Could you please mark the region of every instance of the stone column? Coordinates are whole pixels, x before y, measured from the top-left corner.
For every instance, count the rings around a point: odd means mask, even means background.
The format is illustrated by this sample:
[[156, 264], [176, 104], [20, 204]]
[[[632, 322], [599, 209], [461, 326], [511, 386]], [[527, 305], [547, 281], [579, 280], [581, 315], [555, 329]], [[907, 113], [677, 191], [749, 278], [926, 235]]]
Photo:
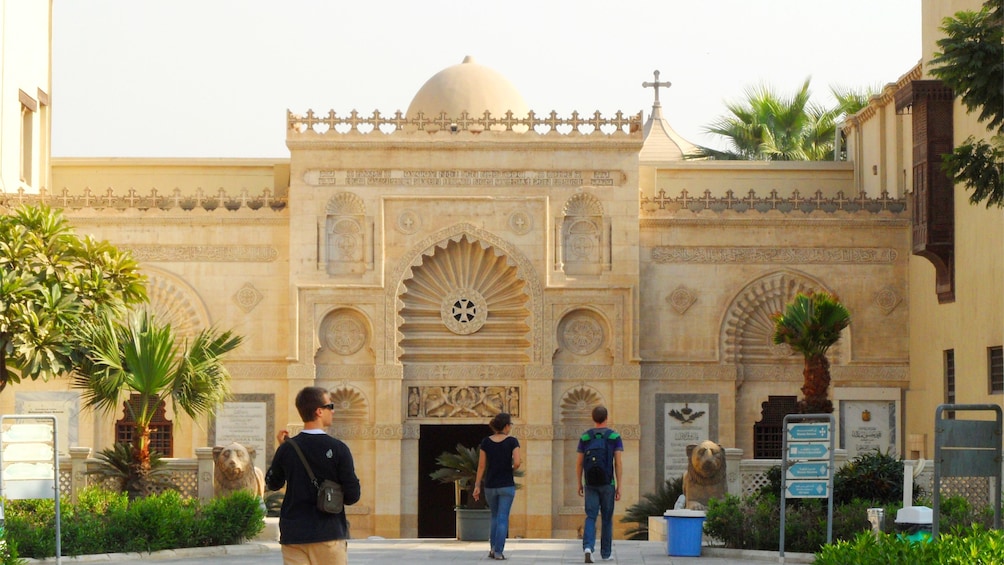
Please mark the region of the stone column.
[[552, 462], [554, 437], [553, 426], [552, 395], [553, 366], [526, 366], [525, 388], [521, 391], [522, 400], [520, 418], [524, 422], [523, 430], [516, 432], [520, 439], [525, 477], [519, 480], [524, 486], [517, 494], [517, 499], [523, 498], [525, 502], [526, 538], [553, 538], [554, 519], [553, 512], [555, 493], [552, 486], [554, 473], [562, 471], [560, 465], [556, 469]]
[[71, 461], [70, 488], [70, 495], [72, 503], [76, 503], [80, 492], [87, 486], [87, 460], [90, 456], [91, 452], [91, 448], [87, 447], [70, 447], [69, 450]]
[[214, 496], [214, 472], [213, 447], [199, 447], [195, 449], [197, 462], [197, 476], [198, 486], [197, 491], [200, 502], [205, 503], [210, 501]]
[[[388, 538], [417, 537], [417, 481], [418, 439], [417, 426], [409, 426], [405, 418], [405, 392], [403, 388], [403, 366], [399, 365], [378, 366], [375, 376], [376, 396], [374, 408], [377, 428], [388, 432], [376, 434], [371, 445], [374, 453], [366, 454], [366, 459], [373, 462], [373, 477], [383, 482], [371, 486], [373, 534]], [[354, 459], [361, 460], [364, 454], [354, 454]], [[392, 477], [401, 477], [398, 481], [386, 480]]]
[[727, 493], [734, 496], [742, 497], [742, 478], [741, 463], [744, 451], [736, 448], [725, 448], [726, 460], [726, 469]]

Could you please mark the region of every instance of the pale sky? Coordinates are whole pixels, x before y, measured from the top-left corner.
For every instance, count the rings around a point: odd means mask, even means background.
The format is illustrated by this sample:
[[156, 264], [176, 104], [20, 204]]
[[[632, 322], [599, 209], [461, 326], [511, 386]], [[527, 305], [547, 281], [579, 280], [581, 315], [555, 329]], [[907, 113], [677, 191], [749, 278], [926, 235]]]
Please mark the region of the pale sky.
[[53, 155], [121, 157], [288, 157], [285, 141], [285, 109], [369, 113], [403, 111], [427, 78], [469, 56], [507, 76], [538, 115], [555, 110], [564, 117], [577, 109], [580, 114], [651, 111], [653, 92], [640, 86], [657, 68], [673, 87], [659, 92], [664, 114], [680, 135], [697, 144], [721, 146], [702, 129], [727, 111], [723, 103], [742, 99], [744, 88], [764, 83], [783, 93], [793, 92], [810, 75], [815, 101], [830, 104], [829, 87], [878, 87], [898, 79], [921, 59], [919, 0], [577, 0], [418, 0], [53, 0]]

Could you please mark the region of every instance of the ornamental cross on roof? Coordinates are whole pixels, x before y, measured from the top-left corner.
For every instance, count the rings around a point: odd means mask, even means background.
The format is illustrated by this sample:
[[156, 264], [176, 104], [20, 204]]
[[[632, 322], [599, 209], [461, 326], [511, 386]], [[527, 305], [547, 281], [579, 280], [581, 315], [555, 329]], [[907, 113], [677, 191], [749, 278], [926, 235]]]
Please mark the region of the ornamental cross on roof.
[[654, 70], [654, 82], [643, 82], [642, 86], [646, 88], [652, 86], [655, 90], [655, 94], [654, 107], [660, 107], [661, 105], [659, 98], [659, 88], [664, 87], [668, 88], [672, 85], [669, 81], [659, 82], [660, 70]]

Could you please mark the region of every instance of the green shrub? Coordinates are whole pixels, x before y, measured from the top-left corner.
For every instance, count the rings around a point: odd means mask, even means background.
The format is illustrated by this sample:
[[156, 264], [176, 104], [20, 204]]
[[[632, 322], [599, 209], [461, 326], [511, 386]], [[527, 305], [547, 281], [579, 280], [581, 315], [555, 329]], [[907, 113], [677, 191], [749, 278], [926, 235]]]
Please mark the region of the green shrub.
[[[780, 498], [772, 493], [762, 492], [746, 499], [740, 499], [730, 495], [723, 501], [710, 500], [705, 523], [705, 532], [724, 543], [727, 548], [777, 551], [780, 543]], [[785, 530], [786, 551], [814, 553], [826, 543], [828, 503], [825, 499], [804, 499], [786, 501]], [[867, 509], [876, 506], [870, 501], [856, 499], [844, 505], [833, 505], [832, 540], [851, 540], [860, 532], [870, 530], [871, 526], [867, 519]], [[885, 509], [887, 518], [885, 525], [886, 531], [892, 531], [894, 527], [893, 520], [899, 505], [888, 505]]]
[[814, 565], [844, 565], [850, 563], [857, 565], [881, 565], [937, 563], [947, 565], [987, 565], [1004, 563], [1004, 531], [990, 530], [977, 526], [963, 534], [945, 534], [929, 542], [911, 542], [899, 536], [889, 535], [875, 536], [869, 533], [860, 534], [850, 541], [842, 541], [823, 547], [815, 556]]
[[[834, 503], [839, 504], [847, 503], [856, 498], [874, 501], [876, 505], [902, 502], [903, 492], [903, 477], [904, 467], [903, 462], [887, 453], [868, 452], [856, 457], [836, 472], [834, 476]], [[919, 493], [919, 489], [915, 489], [915, 498]]]
[[253, 538], [264, 529], [264, 518], [265, 512], [258, 497], [248, 491], [237, 491], [229, 496], [215, 499], [202, 508], [201, 517], [197, 524], [195, 535], [199, 545], [206, 546], [231, 544]]
[[625, 532], [628, 540], [649, 540], [648, 521], [649, 516], [662, 516], [666, 510], [674, 508], [676, 501], [683, 492], [682, 476], [677, 478], [666, 480], [656, 492], [643, 495], [643, 499], [628, 508], [620, 521], [624, 523], [632, 523], [637, 524]]
[[[234, 544], [253, 537], [264, 528], [264, 511], [257, 496], [243, 491], [213, 500], [203, 507], [194, 499], [184, 499], [174, 490], [129, 502], [127, 495], [85, 488], [75, 505], [61, 499], [62, 553], [66, 555], [123, 552], [145, 552], [185, 547]], [[55, 513], [53, 500], [40, 499], [9, 502], [6, 513], [8, 537], [20, 555], [37, 558], [55, 556]]]
[[975, 525], [979, 525], [985, 528], [990, 528], [993, 524], [993, 510], [990, 506], [980, 510], [974, 509], [966, 498], [959, 496], [943, 497], [940, 504], [940, 511], [939, 532], [950, 532], [960, 529], [967, 529]]

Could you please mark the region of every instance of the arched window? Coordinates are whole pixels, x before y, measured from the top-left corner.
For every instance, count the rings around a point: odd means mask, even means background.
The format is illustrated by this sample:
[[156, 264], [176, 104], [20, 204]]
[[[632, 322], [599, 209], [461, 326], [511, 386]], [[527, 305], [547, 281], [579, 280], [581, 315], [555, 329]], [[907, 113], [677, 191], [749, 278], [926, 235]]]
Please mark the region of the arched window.
[[[161, 404], [155, 411], [151, 426], [150, 449], [158, 452], [164, 457], [173, 457], [173, 423], [166, 418], [165, 405]], [[134, 435], [136, 423], [132, 415], [139, 405], [139, 394], [132, 394], [129, 400], [124, 403], [124, 417], [116, 423], [116, 430], [115, 439], [117, 443], [132, 443]]]

